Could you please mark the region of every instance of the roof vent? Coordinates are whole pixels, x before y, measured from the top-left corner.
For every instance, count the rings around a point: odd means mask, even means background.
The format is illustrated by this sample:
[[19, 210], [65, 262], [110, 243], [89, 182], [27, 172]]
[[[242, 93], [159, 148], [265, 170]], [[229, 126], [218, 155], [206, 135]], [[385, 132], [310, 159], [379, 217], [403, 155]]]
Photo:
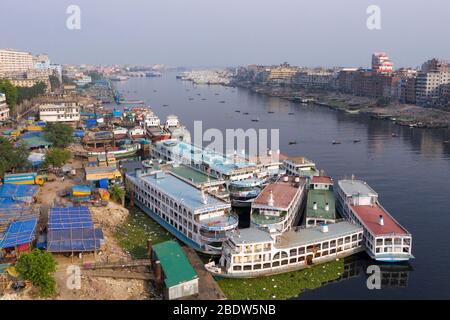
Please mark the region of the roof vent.
[[272, 206], [274, 206], [274, 202], [273, 193], [271, 190], [270, 193], [268, 200], [268, 206], [274, 207]]
[[206, 205], [207, 203], [207, 196], [204, 190], [202, 189], [201, 191], [202, 203]]
[[329, 203], [326, 203], [325, 208], [326, 211], [329, 211]]
[[294, 179], [295, 183], [299, 183], [300, 181], [300, 177], [295, 177], [295, 181]]
[[379, 222], [380, 226], [384, 226], [384, 219], [382, 215], [379, 215]]
[[313, 210], [317, 210], [318, 209], [317, 202], [314, 202], [313, 205]]
[[322, 224], [320, 228], [322, 233], [328, 233], [329, 229], [327, 224]]
[[289, 181], [289, 177], [288, 176], [284, 176], [283, 179], [284, 182], [288, 182]]

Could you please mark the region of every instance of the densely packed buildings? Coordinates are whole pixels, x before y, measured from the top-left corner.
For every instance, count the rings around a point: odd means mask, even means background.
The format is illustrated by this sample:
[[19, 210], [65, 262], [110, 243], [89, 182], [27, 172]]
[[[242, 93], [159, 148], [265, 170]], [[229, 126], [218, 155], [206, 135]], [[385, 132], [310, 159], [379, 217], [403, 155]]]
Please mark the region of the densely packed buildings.
[[386, 52], [372, 54], [372, 63], [370, 69], [358, 68], [336, 68], [332, 69], [320, 68], [302, 68], [284, 63], [278, 66], [262, 66], [252, 65], [245, 68], [237, 68], [235, 78], [239, 81], [244, 81], [258, 85], [279, 86], [289, 86], [293, 88], [302, 88], [312, 90], [330, 90], [353, 95], [378, 99], [383, 97], [393, 101], [409, 104], [416, 104], [426, 107], [448, 108], [450, 104], [450, 74], [448, 61], [436, 59], [432, 59], [424, 63], [421, 69], [407, 68], [394, 69], [394, 64]]
[[6, 98], [5, 94], [1, 93], [0, 94], [0, 121], [4, 121], [8, 119], [9, 117], [9, 108], [6, 102]]

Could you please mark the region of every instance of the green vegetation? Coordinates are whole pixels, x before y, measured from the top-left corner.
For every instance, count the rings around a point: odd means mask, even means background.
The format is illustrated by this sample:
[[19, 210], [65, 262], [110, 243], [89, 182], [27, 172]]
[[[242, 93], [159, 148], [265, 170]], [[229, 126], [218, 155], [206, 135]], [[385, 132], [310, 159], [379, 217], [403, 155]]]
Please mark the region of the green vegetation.
[[62, 148], [66, 148], [68, 145], [74, 141], [73, 134], [73, 129], [71, 126], [61, 123], [48, 123], [44, 130], [44, 138], [53, 144], [54, 147]]
[[125, 189], [118, 185], [114, 185], [110, 187], [108, 191], [109, 191], [110, 196], [111, 200], [112, 200], [118, 203], [122, 203], [123, 200], [125, 196]]
[[100, 73], [96, 71], [92, 71], [87, 74], [87, 75], [91, 77], [92, 81], [97, 81], [102, 79], [103, 77], [104, 76]]
[[29, 152], [27, 151], [26, 146], [20, 145], [16, 147], [10, 142], [4, 138], [0, 136], [0, 176], [2, 176], [8, 171], [22, 167], [26, 165], [28, 161]]
[[38, 82], [34, 86], [27, 88], [29, 87], [19, 87], [17, 88], [18, 94], [17, 103], [21, 103], [26, 100], [30, 100], [41, 95], [45, 93], [46, 88], [46, 84], [42, 82]]
[[391, 102], [390, 98], [386, 97], [380, 97], [379, 99], [378, 97], [376, 104], [378, 105], [376, 106], [383, 107], [388, 107], [391, 103]]
[[16, 87], [12, 85], [10, 81], [6, 80], [0, 80], [0, 92], [5, 94], [7, 103], [10, 109], [10, 111], [13, 111], [17, 103], [18, 95], [18, 91]]
[[39, 289], [39, 295], [43, 297], [50, 297], [56, 293], [56, 282], [52, 275], [56, 270], [56, 266], [57, 264], [51, 253], [47, 252], [42, 252], [36, 249], [28, 253], [23, 253], [18, 260], [15, 268], [23, 279], [31, 281], [33, 285]]
[[61, 168], [71, 157], [71, 152], [65, 149], [59, 148], [52, 148], [46, 153], [44, 165], [47, 166], [51, 166], [54, 168]]
[[306, 290], [319, 288], [322, 284], [339, 278], [342, 274], [344, 270], [344, 262], [342, 259], [334, 261], [298, 271], [286, 273], [278, 275], [251, 279], [222, 279], [217, 282], [229, 300], [284, 300], [296, 297]]
[[58, 77], [50, 74], [49, 79], [51, 87], [51, 91], [54, 92], [55, 90], [60, 88], [61, 84], [61, 83]]
[[130, 212], [128, 217], [125, 223], [117, 228], [115, 236], [119, 244], [123, 249], [131, 254], [135, 259], [147, 258], [147, 240], [151, 240], [153, 245], [173, 238], [168, 232], [144, 213], [136, 208], [129, 208]]

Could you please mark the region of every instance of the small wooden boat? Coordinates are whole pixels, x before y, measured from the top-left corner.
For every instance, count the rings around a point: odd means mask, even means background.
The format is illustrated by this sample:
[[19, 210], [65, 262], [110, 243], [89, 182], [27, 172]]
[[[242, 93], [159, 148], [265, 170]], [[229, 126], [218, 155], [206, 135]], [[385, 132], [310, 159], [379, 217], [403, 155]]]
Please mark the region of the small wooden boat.
[[293, 112], [291, 112], [287, 114], [291, 115], [295, 115], [294, 114]]
[[352, 143], [358, 143], [362, 141], [360, 139], [356, 139], [352, 141], [354, 142]]
[[259, 120], [259, 118], [255, 118], [250, 120], [253, 122], [258, 122]]
[[166, 104], [161, 105], [164, 107], [168, 107], [170, 105]]
[[271, 111], [268, 111], [269, 114], [273, 114], [275, 112]]
[[394, 137], [398, 137], [398, 134], [396, 133], [392, 133], [391, 136]]
[[219, 103], [225, 103], [227, 101], [219, 101]]
[[240, 110], [235, 110], [236, 113], [240, 113]]
[[333, 139], [332, 144], [335, 145], [341, 144], [341, 142], [336, 140], [334, 140]]
[[297, 144], [297, 141], [293, 140], [291, 141], [289, 141], [289, 145], [293, 145]]
[[242, 113], [245, 115], [246, 115], [250, 114], [247, 112]]

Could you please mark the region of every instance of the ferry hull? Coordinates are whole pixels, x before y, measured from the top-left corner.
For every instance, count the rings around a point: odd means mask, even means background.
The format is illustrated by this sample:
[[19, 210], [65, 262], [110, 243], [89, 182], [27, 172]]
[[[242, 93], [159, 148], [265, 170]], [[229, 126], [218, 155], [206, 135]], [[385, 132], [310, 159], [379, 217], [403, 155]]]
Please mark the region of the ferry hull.
[[329, 262], [334, 261], [338, 258], [343, 258], [365, 251], [361, 246], [350, 251], [344, 253], [323, 258], [318, 258], [314, 260], [312, 265], [303, 264], [299, 264], [287, 267], [268, 270], [255, 271], [247, 273], [227, 273], [217, 272], [212, 269], [205, 266], [208, 272], [209, 272], [216, 278], [232, 278], [245, 279], [256, 278], [275, 275], [290, 272], [302, 270], [307, 268], [316, 266], [325, 263]]
[[187, 237], [168, 223], [147, 207], [135, 198], [133, 203], [138, 207], [151, 218], [165, 229], [179, 240], [190, 247], [199, 252], [204, 254], [211, 255], [220, 255], [222, 251], [221, 250], [215, 251], [209, 251], [204, 249], [197, 243]]

